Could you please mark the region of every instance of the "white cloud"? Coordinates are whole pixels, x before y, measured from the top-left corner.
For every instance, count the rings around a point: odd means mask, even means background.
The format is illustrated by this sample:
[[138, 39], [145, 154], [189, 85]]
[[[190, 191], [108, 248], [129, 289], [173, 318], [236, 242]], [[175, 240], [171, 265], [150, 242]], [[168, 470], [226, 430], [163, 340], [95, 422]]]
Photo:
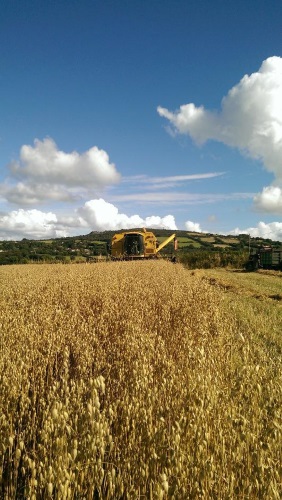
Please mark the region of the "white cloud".
[[257, 194], [254, 198], [255, 207], [259, 210], [271, 213], [282, 213], [282, 191], [280, 187], [276, 186], [264, 187], [262, 193]]
[[102, 199], [95, 199], [86, 202], [83, 207], [79, 208], [77, 212], [80, 218], [85, 221], [92, 230], [107, 230], [128, 229], [138, 227], [163, 228], [176, 230], [177, 229], [173, 215], [168, 215], [162, 218], [158, 216], [152, 216], [143, 218], [138, 215], [129, 216], [125, 214], [119, 213], [118, 208]]
[[201, 228], [199, 223], [193, 222], [188, 220], [188, 221], [185, 222], [185, 227], [187, 231], [191, 231], [200, 233], [203, 232]]
[[[114, 164], [110, 163], [108, 154], [95, 146], [81, 154], [75, 151], [68, 153], [59, 150], [52, 138], [46, 138], [42, 141], [35, 139], [34, 146], [22, 145], [20, 152], [20, 159], [11, 163], [9, 168], [13, 183], [6, 181], [1, 187], [1, 193], [10, 202], [21, 204], [33, 204], [47, 200], [70, 201], [79, 198], [79, 188], [84, 192], [94, 191], [96, 195], [108, 186], [119, 182], [120, 176]], [[15, 185], [14, 180], [19, 180]]]
[[180, 106], [180, 110], [177, 112], [171, 112], [165, 108], [159, 106], [157, 109], [159, 115], [168, 119], [174, 127], [175, 132], [177, 132], [190, 135], [196, 143], [203, 143], [209, 139], [217, 139], [214, 135], [215, 129], [218, 129], [217, 116], [212, 113], [205, 110], [203, 106], [197, 107], [192, 103]]
[[10, 165], [10, 169], [15, 176], [32, 179], [41, 182], [51, 183], [68, 186], [96, 187], [115, 183], [119, 181], [119, 177], [114, 164], [109, 163], [109, 156], [104, 150], [100, 150], [95, 146], [84, 153], [80, 154], [75, 151], [68, 153], [58, 150], [54, 141], [50, 138], [46, 138], [42, 141], [36, 139], [34, 142], [34, 147], [27, 145], [23, 145], [20, 152], [20, 162], [15, 162]]
[[[59, 216], [52, 212], [44, 212], [37, 210], [27, 210], [19, 209], [0, 216], [0, 231], [1, 235], [0, 240], [21, 240], [22, 238], [35, 239], [56, 238], [82, 234], [86, 234], [91, 231], [128, 229], [136, 227], [145, 227], [153, 229], [162, 228], [172, 230], [177, 230], [174, 215], [168, 215], [164, 217], [156, 216], [151, 216], [143, 218], [138, 215], [129, 216], [125, 214], [119, 213], [118, 208], [102, 199], [88, 201], [82, 207], [71, 214], [64, 216]], [[237, 228], [227, 233], [230, 234], [249, 234], [253, 237], [259, 237], [268, 238], [273, 240], [282, 241], [282, 222], [273, 222], [268, 224], [260, 221], [256, 227], [250, 227], [246, 229]], [[187, 220], [185, 223], [185, 230], [199, 233], [204, 232], [199, 223]]]
[[199, 204], [216, 203], [228, 200], [241, 200], [253, 198], [254, 193], [229, 193], [231, 194], [209, 193], [202, 194], [200, 193], [178, 192], [168, 191], [158, 192], [145, 192], [131, 192], [127, 194], [116, 195], [112, 194], [111, 197], [112, 201], [117, 202], [131, 202], [137, 203], [158, 204], [162, 205], [167, 204], [186, 204], [191, 205]]
[[43, 212], [35, 209], [29, 210], [20, 209], [0, 216], [0, 224], [1, 240], [19, 240], [23, 238], [32, 239], [63, 237], [74, 235], [85, 234], [94, 230], [100, 231], [109, 230], [128, 229], [137, 227], [160, 228], [175, 230], [177, 229], [174, 217], [170, 214], [163, 217], [157, 216], [150, 216], [143, 218], [138, 215], [129, 216], [123, 213], [119, 213], [118, 208], [102, 199], [95, 199], [86, 202], [84, 205], [71, 214], [59, 216], [52, 212]]
[[123, 183], [135, 185], [146, 185], [150, 189], [159, 189], [170, 188], [181, 185], [186, 182], [198, 180], [204, 180], [214, 178], [221, 176], [225, 174], [225, 172], [209, 172], [207, 173], [202, 173], [183, 175], [168, 176], [158, 177], [152, 177], [145, 175], [135, 176], [131, 176], [123, 178], [122, 181]]
[[159, 115], [168, 119], [176, 132], [190, 135], [193, 140], [198, 143], [203, 143], [209, 139], [219, 141], [229, 146], [237, 148], [251, 157], [262, 161], [267, 170], [273, 173], [275, 177], [275, 183], [282, 188], [282, 57], [270, 57], [263, 62], [258, 72], [244, 76], [238, 84], [234, 86], [222, 100], [221, 112], [208, 111], [203, 106], [197, 107], [192, 103], [182, 105], [178, 111], [172, 112], [165, 108], [158, 107]]
[[239, 235], [240, 234], [248, 234], [252, 237], [259, 237], [276, 241], [282, 241], [282, 222], [277, 222], [265, 223], [261, 221], [258, 223], [257, 227], [250, 227], [246, 229], [241, 229], [237, 227], [237, 228], [229, 232], [229, 234]]
[[175, 219], [173, 215], [168, 215], [163, 217], [155, 216], [150, 216], [145, 218], [144, 221], [144, 226], [150, 228], [154, 229], [159, 228], [166, 229], [177, 230], [177, 225], [176, 227]]
[[76, 195], [66, 188], [62, 186], [48, 184], [29, 182], [19, 182], [14, 185], [7, 185], [7, 183], [2, 185], [0, 191], [7, 201], [14, 204], [31, 205], [45, 201], [72, 201], [76, 199]]
[[26, 210], [20, 209], [16, 211], [13, 211], [6, 215], [0, 216], [0, 221], [1, 239], [4, 240], [15, 239], [15, 240], [24, 238], [31, 239], [51, 238], [56, 237], [66, 236], [66, 231], [56, 230], [57, 216], [51, 212], [46, 213], [36, 210]]

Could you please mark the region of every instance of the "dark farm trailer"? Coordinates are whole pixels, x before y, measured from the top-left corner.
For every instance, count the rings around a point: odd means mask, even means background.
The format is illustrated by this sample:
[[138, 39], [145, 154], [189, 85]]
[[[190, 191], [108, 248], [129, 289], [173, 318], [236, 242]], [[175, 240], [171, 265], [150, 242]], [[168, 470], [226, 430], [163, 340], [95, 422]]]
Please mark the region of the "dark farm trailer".
[[257, 249], [252, 249], [250, 254], [249, 259], [245, 266], [247, 270], [252, 271], [256, 270], [260, 268], [265, 269], [269, 269], [282, 270], [282, 247], [279, 248], [270, 246], [263, 246]]

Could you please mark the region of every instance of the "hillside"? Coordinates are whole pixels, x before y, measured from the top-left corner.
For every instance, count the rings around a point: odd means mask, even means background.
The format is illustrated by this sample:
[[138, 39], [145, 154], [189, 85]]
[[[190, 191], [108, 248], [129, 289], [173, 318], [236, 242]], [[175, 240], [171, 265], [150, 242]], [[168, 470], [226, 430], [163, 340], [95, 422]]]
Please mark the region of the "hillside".
[[[63, 238], [42, 240], [32, 240], [24, 239], [20, 241], [0, 241], [0, 265], [20, 263], [38, 262], [77, 262], [90, 261], [94, 260], [100, 256], [107, 256], [110, 243], [113, 236], [116, 232], [123, 232], [124, 230], [118, 231], [93, 231], [87, 235], [83, 235]], [[233, 254], [244, 253], [244, 260], [250, 248], [265, 245], [281, 246], [281, 242], [276, 242], [269, 239], [257, 238], [249, 238], [248, 235], [242, 234], [238, 236], [212, 234], [178, 230], [174, 231], [178, 241], [178, 256], [181, 261], [184, 255], [185, 259], [192, 254], [199, 262], [199, 251], [202, 260], [205, 251], [208, 255], [217, 253], [220, 257], [223, 253]], [[172, 230], [160, 229], [152, 230], [160, 242], [172, 234]], [[172, 246], [168, 246], [162, 252], [163, 255], [170, 255], [173, 251]], [[210, 267], [207, 263], [204, 267]]]

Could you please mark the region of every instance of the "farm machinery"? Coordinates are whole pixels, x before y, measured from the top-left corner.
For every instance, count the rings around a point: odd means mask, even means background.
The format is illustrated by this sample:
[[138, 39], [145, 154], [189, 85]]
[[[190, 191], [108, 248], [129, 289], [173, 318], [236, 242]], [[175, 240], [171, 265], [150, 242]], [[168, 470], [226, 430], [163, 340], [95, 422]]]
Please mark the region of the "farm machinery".
[[249, 259], [246, 264], [245, 267], [247, 271], [254, 271], [260, 268], [263, 269], [267, 269], [282, 270], [282, 247], [279, 248], [270, 246], [262, 246], [259, 248], [252, 249], [252, 250], [249, 256]]
[[174, 250], [177, 250], [177, 243], [176, 236], [174, 233], [162, 242], [160, 244], [154, 234], [144, 228], [140, 231], [131, 231], [118, 233], [113, 236], [111, 244], [110, 253], [113, 260], [123, 260], [146, 259], [156, 258], [160, 255], [159, 252], [167, 245], [174, 240]]

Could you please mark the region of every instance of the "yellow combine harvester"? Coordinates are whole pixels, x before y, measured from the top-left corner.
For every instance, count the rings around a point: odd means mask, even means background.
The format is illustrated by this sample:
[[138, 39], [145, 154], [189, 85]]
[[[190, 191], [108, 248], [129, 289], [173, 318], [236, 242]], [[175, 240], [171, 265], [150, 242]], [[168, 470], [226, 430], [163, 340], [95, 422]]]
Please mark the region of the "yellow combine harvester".
[[169, 243], [174, 239], [174, 248], [176, 251], [177, 245], [176, 235], [174, 233], [159, 245], [155, 235], [144, 228], [143, 231], [129, 231], [115, 234], [112, 239], [111, 246], [111, 258], [118, 260], [145, 259], [155, 258], [158, 257], [160, 251]]

